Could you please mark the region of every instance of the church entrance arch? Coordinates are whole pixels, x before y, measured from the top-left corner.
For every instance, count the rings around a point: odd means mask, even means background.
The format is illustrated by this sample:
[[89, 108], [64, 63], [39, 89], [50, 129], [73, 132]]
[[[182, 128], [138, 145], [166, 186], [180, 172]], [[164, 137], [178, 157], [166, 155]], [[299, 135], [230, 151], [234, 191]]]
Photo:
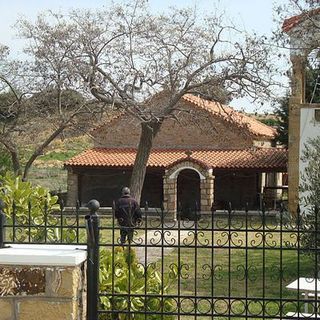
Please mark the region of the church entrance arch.
[[179, 172], [177, 179], [177, 203], [178, 213], [181, 219], [193, 220], [196, 218], [195, 214], [200, 208], [201, 197], [200, 186], [200, 177], [198, 172], [192, 169], [184, 169]]
[[[190, 215], [192, 219], [200, 217], [195, 217], [195, 208], [197, 205], [197, 211], [206, 214], [211, 212], [211, 207], [214, 197], [214, 178], [212, 169], [205, 164], [193, 159], [187, 158], [172, 164], [165, 172], [163, 179], [163, 206], [167, 216], [174, 219], [181, 218], [186, 218], [190, 219]], [[192, 215], [190, 212], [191, 208]]]

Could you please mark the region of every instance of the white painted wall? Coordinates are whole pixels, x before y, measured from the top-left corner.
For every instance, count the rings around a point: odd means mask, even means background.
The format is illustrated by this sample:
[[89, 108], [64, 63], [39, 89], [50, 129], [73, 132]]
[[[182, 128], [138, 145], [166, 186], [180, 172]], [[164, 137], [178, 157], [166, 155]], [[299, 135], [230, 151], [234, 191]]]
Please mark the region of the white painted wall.
[[[301, 160], [301, 157], [305, 148], [305, 145], [309, 139], [312, 139], [317, 137], [320, 136], [320, 122], [317, 122], [314, 117], [315, 109], [320, 109], [318, 108], [313, 108], [309, 107], [311, 108], [301, 108], [300, 119], [300, 135], [299, 158], [299, 180], [300, 180], [303, 173], [307, 164]], [[303, 211], [306, 208], [302, 208]], [[301, 198], [302, 194], [300, 194]]]

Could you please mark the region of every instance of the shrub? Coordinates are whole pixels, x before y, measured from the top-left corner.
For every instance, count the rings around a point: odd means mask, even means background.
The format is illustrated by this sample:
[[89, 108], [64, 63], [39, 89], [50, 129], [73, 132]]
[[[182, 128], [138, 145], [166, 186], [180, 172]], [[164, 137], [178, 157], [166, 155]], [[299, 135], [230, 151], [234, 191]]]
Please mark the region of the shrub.
[[59, 228], [56, 227], [58, 224], [57, 218], [52, 215], [52, 211], [60, 209], [57, 204], [58, 196], [51, 196], [48, 190], [40, 186], [34, 186], [29, 182], [22, 181], [21, 177], [16, 177], [8, 173], [1, 177], [0, 178], [0, 198], [5, 204], [4, 212], [6, 216], [8, 225], [19, 225], [16, 229], [16, 239], [22, 242], [27, 239], [29, 239], [38, 242], [55, 242], [61, 240], [61, 234]]
[[[106, 314], [101, 316], [100, 319], [119, 319], [123, 320], [128, 319], [145, 319], [144, 311], [151, 312], [147, 317], [150, 320], [164, 319], [169, 320], [174, 319], [174, 316], [168, 315], [160, 316], [162, 315], [152, 314], [152, 312], [171, 312], [175, 309], [174, 299], [170, 298], [164, 298], [162, 302], [161, 293], [166, 294], [173, 283], [177, 276], [176, 268], [172, 268], [170, 274], [164, 278], [162, 283], [161, 273], [156, 270], [156, 265], [152, 264], [145, 267], [138, 262], [134, 250], [124, 250], [121, 248], [115, 248], [114, 256], [110, 250], [102, 249], [100, 257], [100, 292], [106, 295], [100, 298], [102, 310], [115, 310], [118, 314]], [[132, 314], [120, 313], [129, 309], [130, 302], [130, 310], [134, 312], [141, 311], [141, 314]], [[116, 295], [108, 296], [112, 291]], [[143, 296], [147, 293], [147, 297]]]
[[301, 243], [306, 252], [307, 253], [318, 260], [318, 265], [320, 265], [320, 254], [317, 258], [317, 250], [320, 246], [320, 215], [319, 213], [320, 203], [320, 137], [314, 139], [310, 139], [306, 145], [301, 160], [307, 164], [301, 178], [300, 190], [302, 194], [301, 200], [302, 208], [302, 215], [301, 224], [302, 228]]

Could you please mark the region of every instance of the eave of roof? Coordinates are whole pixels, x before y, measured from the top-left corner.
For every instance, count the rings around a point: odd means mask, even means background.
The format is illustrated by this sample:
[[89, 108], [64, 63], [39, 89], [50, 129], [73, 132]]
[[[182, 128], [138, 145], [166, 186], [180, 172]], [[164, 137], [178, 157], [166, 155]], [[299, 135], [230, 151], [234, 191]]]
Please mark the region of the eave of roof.
[[309, 17], [311, 17], [320, 13], [320, 8], [316, 8], [316, 9], [311, 10], [289, 18], [285, 19], [282, 26], [282, 31], [286, 33], [290, 31], [304, 20]]
[[[185, 160], [201, 163], [209, 168], [218, 169], [247, 169], [251, 168], [260, 169], [285, 169], [287, 165], [287, 154], [286, 150], [277, 148], [253, 148], [251, 149], [229, 150], [192, 150], [191, 154], [187, 155], [186, 150], [180, 149], [160, 149], [152, 150], [148, 162], [147, 166], [150, 167], [166, 168], [170, 167], [173, 163]], [[89, 167], [93, 168], [122, 167], [133, 167], [137, 149], [124, 149], [94, 148], [85, 151], [79, 155], [72, 158], [65, 163], [65, 167]]]

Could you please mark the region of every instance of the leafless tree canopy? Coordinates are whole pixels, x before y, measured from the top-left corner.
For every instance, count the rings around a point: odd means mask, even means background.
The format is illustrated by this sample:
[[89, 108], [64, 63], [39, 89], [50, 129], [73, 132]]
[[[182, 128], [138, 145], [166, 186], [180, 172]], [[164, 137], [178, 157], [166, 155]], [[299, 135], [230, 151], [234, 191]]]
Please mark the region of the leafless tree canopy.
[[[255, 99], [264, 99], [269, 97], [274, 83], [272, 79], [273, 69], [270, 60], [270, 49], [264, 45], [266, 39], [251, 36], [239, 30], [232, 24], [225, 24], [222, 16], [216, 15], [200, 17], [191, 10], [172, 8], [168, 14], [151, 14], [143, 1], [135, 1], [127, 5], [117, 6], [98, 12], [73, 12], [69, 19], [75, 26], [79, 46], [78, 53], [75, 57], [79, 62], [80, 71], [89, 89], [97, 99], [111, 104], [132, 114], [141, 121], [142, 133], [131, 182], [132, 191], [139, 199], [143, 182], [145, 169], [154, 136], [157, 134], [164, 118], [172, 114], [182, 96], [187, 93], [199, 94], [218, 101], [225, 99], [221, 92], [233, 97], [249, 96]], [[158, 92], [166, 92], [169, 98], [164, 100], [162, 108], [153, 109], [146, 101], [150, 101]]]
[[[24, 179], [26, 179], [30, 168], [36, 158], [43, 153], [53, 140], [60, 136], [67, 130], [79, 128], [79, 120], [80, 124], [84, 114], [88, 116], [100, 111], [97, 103], [93, 104], [80, 87], [80, 80], [73, 63], [70, 59], [72, 50], [74, 50], [68, 37], [68, 29], [66, 25], [62, 26], [57, 15], [50, 15], [51, 20], [46, 21], [45, 16], [41, 16], [35, 24], [22, 20], [18, 24], [20, 35], [28, 41], [25, 49], [26, 59], [21, 61], [11, 59], [8, 48], [0, 46], [0, 142], [6, 149], [10, 153], [13, 165], [13, 169], [16, 174], [22, 174]], [[32, 135], [32, 131], [37, 131], [38, 137], [34, 143], [34, 147], [29, 158], [25, 159], [24, 154], [25, 144], [31, 142], [36, 135]]]
[[[92, 92], [96, 97], [132, 112], [143, 121], [150, 121], [150, 114], [145, 114], [143, 108], [144, 102], [158, 92], [166, 91], [171, 93], [173, 104], [182, 94], [189, 93], [197, 94], [202, 92], [201, 87], [206, 86], [223, 88], [235, 97], [248, 95], [254, 98], [261, 97], [266, 98], [270, 92], [272, 82], [270, 77], [271, 66], [269, 62], [269, 51], [264, 45], [264, 38], [250, 37], [232, 25], [224, 25], [222, 16], [199, 17], [190, 10], [172, 9], [167, 15], [151, 15], [142, 1], [137, 1], [125, 6], [117, 6], [98, 12], [72, 12], [71, 19], [78, 31], [79, 50], [83, 76]], [[170, 106], [163, 109], [163, 113], [170, 112]], [[218, 101], [219, 95], [215, 96], [215, 92], [210, 92]]]
[[[73, 11], [64, 16], [59, 14], [42, 15], [36, 22], [20, 21], [20, 33], [31, 41], [26, 52], [34, 57], [33, 71], [40, 75], [40, 81], [35, 81], [35, 86], [53, 86], [57, 93], [57, 114], [61, 116], [63, 125], [70, 122], [69, 117], [62, 116], [61, 92], [71, 87], [85, 93], [90, 92], [97, 100], [134, 115], [141, 121], [141, 137], [133, 172], [131, 186], [133, 192], [139, 199], [144, 178], [146, 165], [152, 146], [153, 139], [159, 130], [164, 119], [173, 114], [181, 97], [188, 92], [218, 101], [237, 97], [248, 96], [254, 99], [269, 99], [275, 84], [272, 77], [274, 73], [271, 57], [270, 47], [265, 46], [266, 39], [262, 37], [250, 36], [231, 23], [225, 23], [223, 15], [199, 16], [193, 10], [172, 8], [167, 14], [152, 14], [144, 0], [137, 0], [125, 4], [115, 5], [96, 11]], [[167, 98], [163, 100], [162, 108], [152, 108], [153, 98], [160, 93], [165, 93]]]

